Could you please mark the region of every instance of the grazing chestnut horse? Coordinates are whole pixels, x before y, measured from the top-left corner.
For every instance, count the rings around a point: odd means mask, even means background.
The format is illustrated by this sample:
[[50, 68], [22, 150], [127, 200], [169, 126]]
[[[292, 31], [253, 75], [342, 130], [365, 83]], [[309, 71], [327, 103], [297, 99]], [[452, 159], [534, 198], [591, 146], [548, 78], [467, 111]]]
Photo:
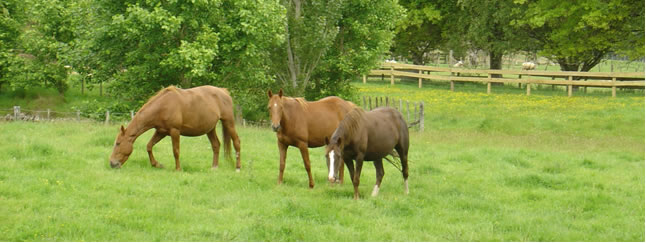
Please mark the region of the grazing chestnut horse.
[[215, 130], [218, 120], [222, 120], [224, 151], [230, 159], [231, 153], [231, 140], [232, 138], [236, 152], [236, 171], [240, 170], [240, 142], [234, 126], [233, 104], [232, 99], [226, 89], [209, 86], [202, 86], [189, 89], [182, 89], [171, 86], [160, 91], [143, 105], [125, 129], [122, 125], [116, 139], [110, 159], [111, 168], [119, 168], [125, 163], [132, 152], [134, 140], [148, 130], [154, 128], [155, 132], [147, 145], [147, 150], [151, 165], [158, 168], [164, 167], [155, 160], [152, 151], [153, 146], [163, 138], [170, 135], [172, 142], [176, 170], [181, 170], [179, 158], [180, 150], [179, 136], [200, 136], [206, 134], [211, 143], [213, 154], [213, 168], [217, 169], [220, 144]]
[[[269, 102], [268, 103], [268, 108], [271, 118], [273, 132], [276, 132], [280, 157], [280, 162], [278, 184], [282, 184], [285, 165], [286, 154], [288, 146], [293, 146], [299, 148], [309, 179], [309, 187], [313, 189], [314, 183], [311, 173], [308, 148], [320, 147], [325, 145], [324, 138], [332, 134], [346, 113], [350, 111], [355, 105], [338, 97], [327, 97], [315, 102], [307, 102], [301, 98], [292, 98], [283, 96], [282, 88], [278, 94], [272, 94], [271, 90], [268, 91]], [[341, 170], [338, 179], [341, 184], [343, 181], [343, 170]]]
[[[408, 163], [407, 158], [409, 146], [409, 134], [407, 125], [400, 112], [389, 107], [381, 107], [365, 113], [361, 108], [355, 108], [345, 116], [329, 140], [326, 136], [326, 160], [330, 163], [328, 179], [332, 181], [345, 162], [353, 182], [354, 188], [354, 199], [359, 199], [359, 179], [364, 161], [374, 161], [376, 172], [376, 183], [371, 196], [377, 196], [384, 172], [382, 159], [396, 150], [401, 162], [405, 188], [405, 193], [408, 194]], [[356, 168], [352, 161], [356, 160]]]

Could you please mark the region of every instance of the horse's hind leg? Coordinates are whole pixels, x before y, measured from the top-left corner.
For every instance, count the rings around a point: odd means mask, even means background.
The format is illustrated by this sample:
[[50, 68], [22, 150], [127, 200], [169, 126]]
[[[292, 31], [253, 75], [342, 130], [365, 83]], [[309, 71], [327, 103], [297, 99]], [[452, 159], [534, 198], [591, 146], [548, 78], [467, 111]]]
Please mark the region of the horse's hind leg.
[[153, 146], [166, 136], [165, 134], [162, 134], [157, 131], [156, 130], [154, 134], [147, 145], [147, 151], [149, 156], [150, 162], [153, 167], [159, 168], [163, 168], [162, 164], [158, 163], [154, 157], [153, 154]]
[[213, 152], [213, 158], [212, 169], [217, 169], [218, 167], [219, 151], [220, 147], [220, 143], [217, 137], [216, 131], [214, 127], [214, 129], [206, 134], [211, 144]]
[[372, 196], [374, 197], [378, 195], [380, 187], [381, 182], [384, 175], [385, 174], [383, 166], [383, 162], [382, 159], [380, 159], [373, 162], [376, 170], [376, 183], [373, 189]]
[[402, 173], [404, 180], [404, 190], [406, 194], [409, 194], [409, 189], [407, 180], [409, 175], [408, 170], [408, 163], [407, 158], [408, 150], [407, 146], [405, 149], [402, 145], [397, 145], [395, 148], [400, 158], [401, 163], [402, 167]]
[[[233, 141], [233, 145], [236, 152], [236, 171], [239, 172], [241, 167], [240, 152], [241, 149], [240, 144], [240, 140], [238, 135], [235, 129], [235, 124], [233, 120], [228, 119], [226, 120], [222, 120], [222, 122], [223, 128], [227, 130], [227, 132]], [[230, 141], [224, 141], [223, 142], [227, 143]]]

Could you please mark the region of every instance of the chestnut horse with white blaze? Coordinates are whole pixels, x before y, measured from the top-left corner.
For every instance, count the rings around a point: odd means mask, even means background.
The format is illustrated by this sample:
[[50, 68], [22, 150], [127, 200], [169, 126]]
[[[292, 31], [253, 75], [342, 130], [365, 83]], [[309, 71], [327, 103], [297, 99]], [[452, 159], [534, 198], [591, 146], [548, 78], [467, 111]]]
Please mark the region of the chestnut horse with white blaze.
[[217, 122], [221, 120], [223, 133], [224, 150], [229, 159], [231, 155], [231, 139], [236, 151], [236, 171], [240, 170], [240, 142], [234, 124], [233, 101], [226, 89], [212, 86], [202, 86], [189, 89], [182, 89], [171, 86], [160, 91], [143, 105], [125, 129], [122, 125], [116, 138], [113, 151], [110, 157], [110, 164], [112, 168], [119, 168], [125, 163], [132, 152], [134, 141], [143, 133], [154, 128], [155, 132], [147, 145], [147, 150], [151, 165], [158, 168], [164, 167], [154, 159], [152, 151], [153, 146], [166, 136], [170, 136], [172, 140], [173, 151], [175, 160], [176, 170], [181, 170], [179, 158], [180, 150], [180, 136], [200, 136], [206, 134], [211, 144], [213, 152], [213, 159], [212, 168], [217, 169], [220, 144], [215, 131]]
[[[325, 137], [330, 137], [346, 113], [356, 106], [353, 103], [334, 96], [328, 97], [312, 102], [308, 102], [301, 98], [294, 98], [283, 96], [282, 88], [278, 94], [273, 94], [269, 89], [268, 94], [269, 99], [268, 106], [273, 130], [276, 134], [280, 157], [280, 162], [278, 184], [282, 184], [285, 165], [286, 154], [288, 146], [293, 146], [299, 148], [309, 179], [309, 187], [314, 188], [314, 182], [311, 173], [310, 162], [308, 148], [320, 147], [325, 145]], [[338, 179], [341, 184], [343, 181], [343, 170], [341, 170]]]
[[[329, 140], [326, 136], [326, 159], [329, 164], [329, 180], [333, 180], [339, 170], [343, 167], [343, 162], [347, 166], [354, 185], [354, 199], [359, 199], [359, 181], [364, 161], [373, 161], [376, 169], [376, 182], [371, 196], [377, 196], [384, 173], [383, 159], [395, 150], [400, 158], [402, 173], [404, 180], [404, 191], [408, 195], [408, 162], [407, 158], [409, 146], [409, 134], [407, 125], [400, 112], [390, 107], [381, 107], [368, 112], [364, 111], [360, 108], [355, 108], [345, 116]], [[356, 166], [352, 160], [356, 161]]]

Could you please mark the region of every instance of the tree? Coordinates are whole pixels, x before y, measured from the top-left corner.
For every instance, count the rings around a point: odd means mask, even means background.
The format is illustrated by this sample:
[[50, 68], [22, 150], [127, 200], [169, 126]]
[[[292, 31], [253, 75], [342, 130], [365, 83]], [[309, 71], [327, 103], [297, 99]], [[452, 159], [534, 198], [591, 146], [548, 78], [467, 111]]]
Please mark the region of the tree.
[[20, 34], [20, 24], [21, 14], [20, 10], [22, 1], [11, 0], [0, 2], [0, 92], [2, 89], [3, 84], [8, 84], [11, 79], [8, 77], [9, 67], [11, 66], [12, 60], [15, 55], [15, 49], [17, 44], [17, 40]]
[[443, 11], [456, 3], [449, 1], [442, 1], [434, 2], [418, 0], [404, 0], [399, 2], [407, 11], [406, 17], [397, 28], [397, 32], [392, 49], [394, 55], [410, 57], [415, 65], [424, 65], [426, 54], [433, 50], [441, 48], [445, 41], [442, 37], [443, 30], [446, 25], [444, 15], [448, 15], [450, 11]]
[[253, 106], [257, 106], [258, 100], [253, 97], [263, 97], [264, 91], [249, 92], [258, 88], [266, 87], [271, 79], [267, 72], [267, 51], [283, 41], [284, 9], [275, 1], [268, 0], [178, 1], [152, 1], [148, 0], [118, 1], [99, 1], [99, 6], [106, 11], [97, 18], [106, 23], [97, 31], [92, 48], [97, 55], [96, 72], [101, 79], [113, 79], [111, 86], [114, 94], [121, 98], [142, 103], [154, 92], [165, 86], [176, 85], [186, 88], [200, 85], [209, 84], [231, 89], [234, 97], [248, 95], [249, 99], [236, 99], [249, 102]]
[[[502, 69], [502, 56], [509, 52], [530, 48], [531, 43], [527, 42], [524, 33], [518, 31], [512, 23], [519, 18], [524, 6], [511, 1], [499, 0], [473, 0], [469, 1], [457, 1], [457, 7], [461, 8], [457, 13], [448, 15], [451, 31], [447, 31], [450, 46], [459, 49], [468, 49], [483, 50], [489, 54], [490, 62], [490, 69]], [[498, 78], [501, 75], [491, 75]]]
[[562, 71], [588, 71], [599, 63], [608, 53], [615, 52], [622, 53], [635, 58], [644, 56], [644, 1], [612, 0], [608, 1], [596, 0], [591, 1], [587, 0], [566, 1], [548, 0], [529, 1], [520, 0], [516, 2], [528, 6], [523, 18], [515, 21], [515, 25], [523, 28], [540, 47], [539, 54], [559, 63]]
[[390, 0], [368, 1], [342, 1], [338, 0], [318, 1], [282, 0], [282, 4], [287, 10], [287, 20], [284, 24], [285, 41], [283, 45], [273, 51], [272, 60], [272, 69], [280, 84], [287, 89], [290, 94], [297, 96], [305, 96], [309, 99], [316, 99], [328, 95], [350, 95], [349, 80], [367, 72], [377, 64], [388, 49], [394, 34], [394, 29], [398, 21], [404, 15], [404, 10], [394, 1]]

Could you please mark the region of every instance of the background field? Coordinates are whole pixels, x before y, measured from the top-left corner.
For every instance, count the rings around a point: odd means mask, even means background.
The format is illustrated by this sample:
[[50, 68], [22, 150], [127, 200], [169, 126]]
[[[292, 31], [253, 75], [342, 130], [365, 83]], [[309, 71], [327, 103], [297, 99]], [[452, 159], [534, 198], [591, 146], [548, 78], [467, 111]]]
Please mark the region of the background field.
[[368, 162], [362, 173], [361, 200], [353, 201], [351, 183], [332, 187], [326, 183], [326, 169], [321, 147], [310, 150], [316, 188], [307, 189], [307, 177], [298, 151], [291, 147], [289, 151], [284, 185], [277, 186], [278, 156], [275, 134], [266, 127], [237, 127], [242, 143], [242, 172], [235, 173], [233, 163], [223, 162], [218, 171], [210, 171], [211, 152], [207, 137], [181, 138], [182, 172], [174, 172], [170, 139], [165, 139], [155, 147], [156, 156], [166, 169], [150, 168], [145, 148], [152, 131], [146, 133], [136, 141], [134, 153], [121, 170], [111, 170], [107, 162], [118, 126], [89, 122], [35, 123], [17, 122], [0, 124], [0, 241], [387, 241], [644, 241], [644, 93], [618, 93], [616, 100], [601, 92], [577, 93], [569, 99], [563, 93], [549, 90], [533, 91], [532, 96], [524, 96], [524, 90], [507, 86], [494, 88], [494, 94], [486, 95], [484, 87], [474, 84], [456, 85], [457, 92], [449, 92], [446, 83], [425, 83], [425, 89], [416, 89], [416, 82], [402, 82], [391, 88], [384, 83], [374, 82], [365, 85], [354, 83], [362, 95], [399, 97], [412, 101], [426, 101], [426, 132], [411, 131], [410, 168], [410, 195], [404, 195], [401, 175], [393, 166], [387, 165], [380, 195], [374, 199], [369, 195], [375, 179], [374, 167]]

